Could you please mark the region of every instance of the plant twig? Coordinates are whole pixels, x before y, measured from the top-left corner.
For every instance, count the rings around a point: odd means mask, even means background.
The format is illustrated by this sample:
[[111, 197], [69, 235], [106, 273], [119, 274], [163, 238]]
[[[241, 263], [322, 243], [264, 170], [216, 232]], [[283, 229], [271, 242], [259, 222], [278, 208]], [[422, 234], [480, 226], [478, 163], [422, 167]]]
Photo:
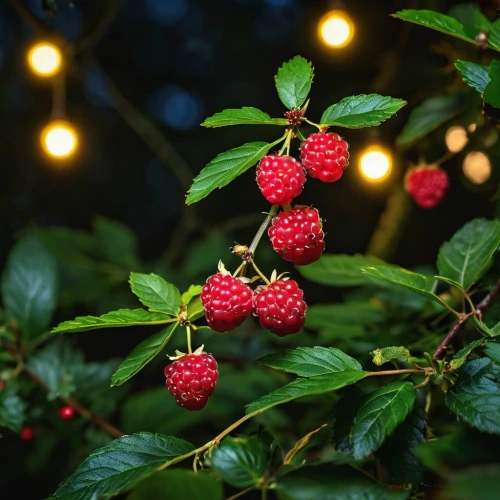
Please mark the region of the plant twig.
[[247, 493], [248, 493], [256, 488], [256, 487], [257, 486], [253, 485], [248, 488], [239, 492], [232, 496], [227, 498], [226, 500], [235, 500], [241, 497]]
[[279, 205], [272, 205], [272, 206], [265, 219], [260, 226], [253, 239], [248, 249], [248, 254], [253, 255], [259, 243], [269, 224], [276, 213], [278, 209]]
[[366, 373], [365, 377], [379, 376], [390, 375], [396, 375], [401, 374], [416, 373], [429, 372], [434, 370], [431, 368], [424, 368], [422, 369], [409, 369], [389, 370], [372, 372]]

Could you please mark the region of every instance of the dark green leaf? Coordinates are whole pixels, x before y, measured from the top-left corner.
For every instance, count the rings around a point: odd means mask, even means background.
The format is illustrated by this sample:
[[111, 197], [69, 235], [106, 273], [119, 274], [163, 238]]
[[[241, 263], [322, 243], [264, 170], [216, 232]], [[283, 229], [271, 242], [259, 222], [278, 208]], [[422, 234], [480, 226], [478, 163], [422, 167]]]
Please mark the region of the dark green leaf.
[[336, 405], [334, 412], [334, 418], [332, 442], [336, 451], [344, 453], [352, 453], [352, 448], [350, 442], [350, 435], [354, 422], [355, 417], [364, 401], [364, 397], [360, 390], [357, 386], [351, 386], [346, 389], [343, 395]]
[[320, 123], [332, 126], [340, 126], [350, 128], [359, 128], [377, 126], [392, 116], [407, 103], [404, 100], [381, 96], [377, 94], [372, 94], [368, 95], [361, 95], [344, 98], [338, 103], [333, 105], [326, 109], [321, 118]]
[[312, 64], [300, 56], [296, 56], [281, 66], [278, 71], [276, 78], [276, 87], [281, 101], [288, 109], [297, 108], [303, 105], [310, 91], [312, 82], [314, 76]]
[[415, 391], [411, 382], [395, 382], [370, 393], [356, 415], [350, 437], [354, 459], [363, 458], [379, 448], [387, 437], [392, 434], [396, 427], [403, 422], [412, 409], [415, 401]]
[[487, 66], [476, 63], [458, 60], [455, 64], [456, 68], [461, 74], [464, 81], [470, 86], [482, 94], [490, 80], [488, 73], [489, 69]]
[[58, 500], [77, 500], [95, 498], [108, 498], [131, 489], [136, 483], [150, 475], [160, 466], [165, 466], [174, 459], [180, 456], [191, 452], [195, 449], [190, 443], [176, 438], [159, 434], [143, 433], [126, 435], [113, 441], [110, 445], [93, 452], [78, 468], [75, 473], [63, 481], [51, 498]]
[[489, 32], [488, 43], [491, 46], [497, 48], [495, 49], [500, 49], [500, 21], [498, 18], [493, 24], [492, 22], [491, 28]]
[[147, 338], [134, 348], [133, 350], [120, 365], [117, 370], [113, 375], [111, 381], [111, 386], [119, 386], [128, 380], [136, 374], [157, 355], [161, 352], [170, 339], [178, 323], [174, 323]]
[[497, 464], [492, 464], [462, 469], [450, 477], [444, 489], [444, 493], [446, 493], [446, 498], [453, 500], [497, 500], [500, 489], [500, 466]]
[[185, 292], [182, 294], [181, 299], [182, 304], [186, 306], [190, 303], [193, 298], [199, 296], [201, 293], [203, 286], [201, 285], [190, 285], [189, 289]]
[[204, 310], [203, 305], [200, 298], [196, 297], [195, 299], [190, 302], [187, 309], [188, 319], [193, 322], [200, 318], [204, 315]]
[[19, 432], [25, 419], [25, 413], [28, 405], [21, 400], [18, 394], [17, 388], [12, 381], [8, 383], [7, 387], [0, 391], [0, 427], [5, 427], [15, 432]]
[[150, 311], [159, 312], [174, 315], [178, 313], [181, 302], [181, 296], [179, 291], [173, 284], [169, 283], [161, 277], [153, 273], [149, 274], [131, 273], [129, 281], [132, 292], [136, 295], [144, 306], [148, 307]]
[[367, 302], [346, 302], [342, 304], [321, 304], [308, 307], [306, 327], [314, 329], [327, 327], [332, 324], [347, 325], [369, 325], [385, 320], [386, 314], [384, 310]]
[[479, 5], [472, 3], [465, 3], [463, 4], [456, 5], [451, 8], [448, 14], [462, 24], [464, 31], [469, 38], [469, 39], [474, 40], [480, 31], [490, 32], [491, 24], [481, 11]]
[[372, 362], [378, 366], [380, 366], [388, 362], [395, 360], [401, 361], [408, 362], [411, 355], [407, 348], [399, 346], [397, 347], [388, 347], [375, 349], [372, 353], [373, 357]]
[[281, 353], [270, 354], [256, 360], [265, 366], [299, 375], [305, 377], [309, 377], [350, 370], [363, 370], [359, 362], [344, 353], [338, 349], [334, 348], [316, 347], [312, 348], [306, 347], [300, 347], [295, 349], [286, 351]]
[[487, 356], [491, 359], [497, 363], [500, 363], [500, 343], [495, 342], [487, 341], [485, 350], [484, 351]]
[[232, 125], [248, 125], [252, 124], [267, 125], [275, 125], [288, 126], [288, 120], [281, 118], [272, 118], [266, 113], [256, 108], [250, 107], [244, 107], [240, 109], [227, 109], [215, 114], [211, 117], [207, 118], [201, 125], [207, 127], [213, 128]]
[[485, 219], [474, 219], [463, 226], [450, 240], [442, 245], [438, 254], [437, 265], [439, 274], [454, 280], [467, 289], [479, 279], [491, 261], [492, 256], [500, 244], [500, 221], [495, 220], [489, 221]]
[[472, 351], [486, 342], [484, 339], [479, 339], [472, 342], [456, 353], [455, 354], [449, 364], [450, 364], [451, 369], [456, 370], [460, 368], [466, 362], [467, 358]]
[[494, 59], [491, 64], [488, 75], [489, 79], [490, 80], [485, 89], [483, 95], [484, 100], [496, 108], [500, 108], [500, 60]]

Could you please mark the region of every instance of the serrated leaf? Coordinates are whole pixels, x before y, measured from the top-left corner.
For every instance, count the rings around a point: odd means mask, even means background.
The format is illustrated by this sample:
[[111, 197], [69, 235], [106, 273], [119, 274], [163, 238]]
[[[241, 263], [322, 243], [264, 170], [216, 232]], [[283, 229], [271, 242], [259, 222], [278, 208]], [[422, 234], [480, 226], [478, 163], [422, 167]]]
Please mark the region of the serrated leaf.
[[110, 445], [94, 452], [80, 465], [76, 471], [61, 484], [51, 498], [58, 500], [80, 500], [84, 498], [101, 498], [106, 499], [129, 490], [137, 483], [151, 474], [160, 466], [165, 466], [177, 457], [191, 452], [195, 449], [190, 443], [173, 437], [145, 432], [130, 435], [126, 435], [113, 441]]
[[497, 49], [500, 49], [500, 20], [497, 19], [496, 21], [492, 23], [488, 38], [488, 44], [493, 47]]
[[352, 449], [350, 442], [350, 435], [354, 422], [355, 417], [364, 401], [364, 397], [360, 390], [357, 386], [351, 386], [346, 389], [343, 395], [336, 405], [334, 412], [334, 418], [332, 442], [336, 451], [346, 454], [352, 454]]
[[477, 316], [473, 316], [473, 320], [475, 323], [480, 332], [490, 337], [495, 337], [499, 335], [500, 335], [500, 322], [491, 328], [482, 321], [477, 318]]
[[470, 353], [478, 347], [485, 343], [485, 339], [479, 339], [470, 343], [455, 354], [449, 364], [452, 370], [456, 370], [465, 364], [466, 360]]
[[266, 113], [254, 107], [243, 107], [240, 109], [226, 109], [221, 112], [215, 113], [212, 117], [206, 118], [204, 122], [201, 125], [205, 127], [213, 128], [232, 125], [249, 125], [253, 124], [262, 125], [273, 125], [288, 126], [288, 120], [281, 118], [272, 118]]
[[224, 481], [236, 488], [247, 488], [251, 486], [256, 486], [262, 479], [265, 474], [268, 456], [267, 448], [258, 436], [254, 436], [238, 438], [226, 437], [222, 442], [220, 446], [214, 450], [210, 458], [211, 469]]
[[119, 386], [128, 380], [136, 374], [157, 355], [158, 355], [168, 342], [173, 334], [179, 323], [174, 323], [150, 336], [137, 345], [133, 350], [124, 360], [113, 375], [111, 381], [111, 386]]
[[490, 359], [482, 358], [470, 361], [461, 368], [457, 382], [446, 394], [446, 404], [450, 410], [467, 423], [481, 431], [493, 434], [500, 434], [500, 389], [497, 383], [492, 379], [494, 366]]
[[281, 101], [287, 109], [298, 108], [305, 102], [310, 91], [314, 75], [312, 65], [309, 61], [300, 56], [297, 56], [282, 65], [279, 69], [275, 79], [277, 91]]
[[254, 165], [261, 159], [262, 159], [271, 148], [282, 140], [282, 138], [274, 143], [258, 142], [248, 143], [242, 146], [226, 151], [220, 154], [203, 169], [194, 180], [189, 190], [186, 201], [187, 205], [200, 201], [217, 188], [222, 188]]
[[380, 348], [376, 349], [371, 353], [373, 357], [372, 359], [373, 363], [379, 366], [391, 361], [396, 360], [401, 361], [408, 362], [411, 356], [410, 353], [406, 347], [399, 346], [397, 347], [390, 347]]
[[73, 332], [86, 331], [103, 328], [125, 327], [139, 325], [157, 325], [172, 322], [172, 317], [164, 313], [152, 312], [141, 309], [122, 309], [110, 312], [98, 317], [94, 316], [81, 316], [77, 317], [73, 320], [69, 320], [61, 323], [51, 331], [54, 333]]
[[443, 492], [446, 494], [446, 498], [453, 500], [497, 500], [500, 489], [500, 466], [497, 464], [483, 464], [475, 467], [463, 468], [449, 476]]
[[28, 235], [18, 241], [9, 254], [6, 266], [2, 276], [2, 298], [3, 304], [8, 314], [17, 321], [20, 329], [28, 338], [36, 335], [47, 329], [49, 325], [56, 306], [58, 283], [58, 278], [56, 261], [34, 235]]
[[0, 427], [4, 427], [8, 428], [14, 432], [18, 432], [20, 431], [26, 416], [25, 413], [28, 405], [22, 401], [18, 394], [17, 386], [11, 381], [0, 393]]
[[495, 220], [491, 221], [484, 219], [474, 219], [463, 226], [450, 240], [442, 245], [439, 251], [437, 262], [439, 274], [454, 280], [467, 289], [479, 279], [489, 264], [494, 253], [500, 245], [500, 221]]
[[359, 459], [368, 455], [380, 447], [386, 438], [394, 431], [397, 426], [403, 422], [412, 409], [415, 401], [415, 391], [411, 382], [394, 382], [379, 389], [369, 394], [356, 415], [350, 437], [354, 458]]
[[367, 372], [350, 370], [348, 371], [320, 375], [305, 379], [301, 378], [294, 381], [283, 387], [278, 389], [248, 405], [246, 414], [259, 413], [277, 405], [295, 400], [302, 397], [316, 395], [336, 390], [355, 383], [363, 378]]
[[386, 318], [386, 314], [384, 310], [367, 302], [346, 302], [342, 304], [320, 304], [314, 305], [308, 308], [306, 326], [313, 329], [327, 327], [333, 324], [346, 325], [370, 325], [382, 321]]
[[489, 32], [491, 27], [490, 21], [486, 18], [477, 4], [469, 3], [465, 3], [463, 4], [455, 5], [449, 10], [448, 15], [454, 18], [461, 23], [466, 34], [471, 40], [475, 40], [477, 34], [481, 31]]
[[369, 266], [381, 264], [380, 260], [374, 257], [357, 254], [353, 255], [339, 254], [324, 254], [321, 259], [310, 265], [296, 267], [297, 271], [304, 277], [316, 283], [339, 287], [364, 285], [372, 283], [367, 276], [362, 273], [362, 269]]
[[181, 297], [181, 302], [186, 306], [190, 303], [193, 298], [199, 296], [201, 293], [203, 286], [201, 285], [190, 285], [190, 286], [187, 291], [182, 294]]
[[488, 74], [489, 82], [484, 90], [483, 97], [484, 100], [496, 108], [500, 108], [500, 60], [494, 59], [491, 64]]
[[484, 65], [476, 63], [459, 60], [455, 62], [456, 69], [460, 72], [463, 79], [468, 85], [482, 94], [490, 80], [488, 74], [489, 68]]
[[340, 350], [335, 348], [316, 347], [312, 348], [306, 347], [301, 347], [294, 349], [279, 353], [267, 355], [256, 360], [263, 365], [279, 370], [296, 374], [303, 377], [309, 377], [350, 370], [363, 370], [359, 362], [344, 353]]
[[149, 274], [131, 273], [129, 281], [132, 292], [138, 297], [141, 303], [151, 311], [174, 315], [178, 313], [181, 302], [181, 296], [179, 290], [172, 284], [168, 282], [161, 277], [153, 273]]
[[326, 109], [321, 118], [320, 123], [331, 126], [338, 126], [350, 128], [359, 128], [377, 126], [392, 116], [407, 103], [405, 100], [382, 96], [377, 94], [371, 94], [369, 95], [361, 95], [344, 98], [338, 103], [331, 106]]
[[500, 363], [500, 343], [487, 341], [486, 346], [484, 350], [485, 354], [496, 363]]

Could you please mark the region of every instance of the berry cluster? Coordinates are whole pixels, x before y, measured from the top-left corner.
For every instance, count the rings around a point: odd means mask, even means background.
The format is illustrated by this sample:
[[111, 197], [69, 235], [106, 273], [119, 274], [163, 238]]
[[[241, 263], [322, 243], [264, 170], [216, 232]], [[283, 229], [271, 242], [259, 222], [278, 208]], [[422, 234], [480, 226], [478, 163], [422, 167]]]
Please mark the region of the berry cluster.
[[431, 209], [438, 205], [444, 198], [449, 187], [449, 178], [446, 172], [440, 168], [435, 166], [421, 166], [409, 170], [405, 180], [405, 186], [406, 190], [413, 198], [416, 203], [421, 207], [427, 209]]

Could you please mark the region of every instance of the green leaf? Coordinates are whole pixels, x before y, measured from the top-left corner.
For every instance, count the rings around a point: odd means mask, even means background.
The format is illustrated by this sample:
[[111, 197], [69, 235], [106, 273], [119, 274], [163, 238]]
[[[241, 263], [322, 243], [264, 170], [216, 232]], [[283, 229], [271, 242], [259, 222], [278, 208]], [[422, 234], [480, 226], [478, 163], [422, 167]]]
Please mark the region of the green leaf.
[[120, 365], [117, 370], [113, 375], [111, 381], [111, 386], [119, 386], [135, 375], [148, 363], [157, 355], [158, 355], [168, 342], [179, 324], [176, 322], [143, 340], [140, 344], [136, 346]]
[[490, 31], [489, 30], [488, 44], [493, 47], [497, 49], [500, 49], [500, 22], [498, 19], [493, 23], [492, 23]]
[[320, 123], [331, 126], [338, 126], [356, 129], [366, 127], [377, 126], [392, 116], [407, 103], [405, 100], [381, 96], [377, 94], [371, 94], [369, 95], [361, 95], [344, 98], [338, 103], [331, 106], [326, 109], [321, 118]]
[[187, 308], [188, 319], [193, 322], [200, 318], [204, 315], [204, 310], [203, 305], [200, 298], [196, 297], [195, 299], [190, 302]]
[[482, 94], [490, 80], [488, 73], [489, 69], [487, 66], [476, 63], [458, 60], [455, 63], [456, 68], [461, 74], [464, 81], [470, 86]]
[[203, 286], [201, 285], [190, 285], [190, 286], [187, 291], [182, 294], [181, 299], [182, 304], [186, 306], [190, 303], [193, 298], [199, 296], [201, 293]]
[[500, 221], [495, 220], [491, 221], [482, 218], [472, 220], [463, 226], [450, 240], [442, 245], [438, 254], [437, 265], [439, 274], [454, 280], [467, 289], [479, 279], [491, 261], [493, 255], [500, 244]]
[[150, 311], [164, 313], [174, 315], [178, 313], [181, 302], [181, 296], [179, 291], [173, 284], [169, 283], [161, 277], [153, 273], [149, 274], [131, 273], [129, 281], [132, 292], [136, 295], [144, 306], [148, 307]]
[[455, 354], [449, 364], [452, 370], [456, 370], [465, 364], [467, 358], [472, 351], [486, 342], [484, 339], [479, 339], [470, 343]]
[[346, 325], [370, 325], [385, 320], [386, 314], [384, 310], [367, 302], [348, 302], [341, 304], [321, 304], [308, 307], [306, 327], [314, 329], [327, 327], [333, 324]]
[[447, 498], [454, 500], [497, 500], [500, 489], [500, 466], [496, 464], [487, 465], [483, 464], [481, 466], [464, 468], [450, 476], [444, 489]]
[[272, 118], [266, 113], [254, 107], [244, 107], [240, 109], [226, 109], [221, 112], [215, 114], [211, 117], [205, 119], [205, 120], [201, 125], [206, 127], [213, 128], [232, 125], [249, 125], [253, 124], [262, 125], [275, 125], [288, 126], [288, 120], [281, 118]]
[[491, 28], [491, 24], [481, 11], [480, 7], [476, 4], [470, 3], [466, 3], [453, 6], [449, 11], [448, 15], [454, 18], [462, 24], [464, 31], [469, 38], [475, 41], [477, 34], [481, 31], [489, 32]]
[[367, 276], [362, 273], [362, 269], [369, 266], [380, 264], [380, 260], [374, 257], [357, 254], [353, 255], [337, 254], [324, 254], [321, 259], [310, 265], [297, 267], [297, 271], [304, 277], [316, 283], [332, 286], [339, 286], [339, 287], [364, 285], [372, 283]]
[[101, 498], [105, 499], [129, 490], [137, 483], [151, 474], [160, 466], [164, 467], [177, 457], [191, 452], [195, 449], [190, 443], [173, 437], [143, 432], [118, 438], [109, 445], [94, 452], [80, 465], [76, 471], [62, 483], [51, 498], [58, 500], [77, 500], [95, 498]]
[[359, 362], [344, 353], [338, 349], [334, 348], [316, 347], [312, 348], [306, 347], [298, 347], [298, 348], [275, 354], [269, 354], [256, 360], [261, 364], [278, 370], [296, 374], [303, 377], [309, 377], [331, 373], [353, 370], [363, 370]]
[[186, 202], [188, 205], [199, 201], [207, 196], [215, 189], [224, 187], [240, 175], [253, 166], [266, 155], [271, 148], [282, 140], [281, 137], [279, 140], [271, 144], [264, 142], [253, 142], [227, 151], [220, 154], [203, 169], [194, 180], [189, 190]]
[[411, 382], [395, 382], [370, 393], [356, 415], [350, 437], [354, 458], [359, 459], [368, 455], [380, 447], [386, 438], [394, 431], [397, 426], [403, 422], [412, 409], [415, 401], [415, 391]]
[[8, 383], [7, 387], [0, 391], [0, 427], [6, 427], [16, 433], [20, 431], [26, 415], [25, 414], [28, 405], [21, 400], [18, 394], [17, 388], [12, 381]]
[[281, 101], [287, 109], [299, 108], [306, 100], [311, 88], [312, 82], [314, 76], [312, 64], [301, 56], [296, 56], [281, 66], [275, 78], [277, 91]]
[[500, 389], [497, 383], [491, 379], [495, 367], [491, 360], [486, 358], [470, 361], [461, 368], [457, 382], [446, 394], [446, 403], [450, 410], [467, 423], [481, 431], [493, 434], [500, 434]]
[[222, 441], [221, 446], [215, 449], [210, 458], [211, 469], [224, 481], [236, 488], [247, 488], [251, 486], [256, 486], [265, 474], [268, 457], [267, 449], [265, 445], [258, 436], [254, 436], [238, 438], [227, 437]]
[[401, 146], [406, 147], [411, 145], [421, 139], [458, 114], [464, 109], [464, 103], [461, 96], [454, 94], [453, 95], [439, 96], [429, 98], [423, 101], [420, 105], [413, 109], [403, 130], [397, 139], [397, 143]]
[[496, 363], [500, 363], [500, 343], [495, 342], [487, 341], [485, 350], [484, 351], [486, 355]]
[[316, 395], [336, 390], [355, 383], [363, 378], [367, 372], [350, 370], [348, 371], [320, 375], [305, 379], [301, 378], [294, 381], [285, 386], [274, 391], [269, 394], [264, 396], [247, 406], [246, 414], [262, 412], [274, 406], [295, 400], [302, 397]]
[[104, 328], [125, 327], [139, 325], [157, 325], [172, 322], [172, 318], [166, 314], [147, 311], [143, 309], [121, 309], [119, 310], [110, 312], [98, 317], [94, 316], [81, 316], [77, 317], [73, 320], [66, 321], [60, 324], [51, 331], [54, 333], [73, 332], [78, 331], [78, 332]]
[[484, 90], [483, 99], [490, 104], [496, 108], [500, 108], [500, 60], [494, 59], [491, 64], [488, 75], [490, 81], [489, 82]]
[[47, 329], [49, 325], [56, 306], [58, 282], [56, 262], [34, 235], [28, 235], [18, 241], [9, 254], [6, 266], [2, 276], [2, 300], [7, 313], [16, 320], [21, 331], [29, 337], [33, 337]]
[[411, 355], [407, 348], [399, 346], [400, 347], [390, 347], [380, 348], [376, 349], [371, 353], [373, 357], [372, 362], [378, 366], [382, 365], [393, 360], [408, 362], [411, 356]]
[[155, 499], [190, 500], [202, 499], [205, 500], [223, 500], [223, 483], [215, 478], [213, 475], [205, 471], [194, 472], [182, 469], [175, 469], [161, 471], [154, 474], [150, 477], [143, 481], [127, 496], [127, 500], [138, 500]]
[[354, 422], [355, 417], [364, 401], [364, 396], [356, 385], [346, 388], [343, 395], [336, 405], [334, 411], [334, 418], [332, 442], [336, 451], [346, 454], [352, 454], [352, 449], [350, 442], [350, 435]]

